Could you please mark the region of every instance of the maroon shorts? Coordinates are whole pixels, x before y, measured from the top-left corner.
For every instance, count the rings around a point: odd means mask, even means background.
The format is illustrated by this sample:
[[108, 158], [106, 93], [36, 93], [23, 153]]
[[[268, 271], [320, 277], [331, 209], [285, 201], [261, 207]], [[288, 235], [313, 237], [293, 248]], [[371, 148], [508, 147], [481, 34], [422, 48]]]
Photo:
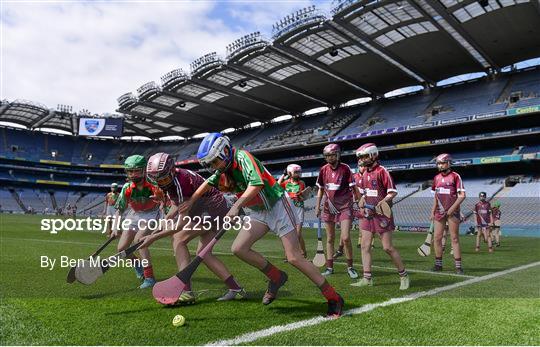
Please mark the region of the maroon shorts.
[[[447, 216], [446, 213], [435, 212], [434, 218], [436, 221], [440, 221], [444, 220]], [[460, 212], [459, 210], [455, 212], [454, 213], [451, 217], [453, 217], [457, 219], [459, 222], [460, 218]]]
[[202, 198], [196, 202], [190, 211], [189, 216], [193, 217], [198, 216], [208, 215], [213, 218], [218, 217], [222, 218], [227, 214], [230, 208], [229, 203], [223, 196], [220, 197]]
[[321, 215], [321, 218], [322, 222], [329, 223], [339, 223], [346, 220], [353, 220], [353, 212], [352, 208], [348, 207], [339, 211], [339, 213], [335, 214], [331, 214], [327, 209], [323, 209], [323, 211]]
[[393, 218], [388, 218], [384, 216], [378, 215], [374, 215], [369, 218], [361, 218], [359, 221], [360, 229], [374, 233], [381, 234], [385, 232], [394, 231], [395, 227]]

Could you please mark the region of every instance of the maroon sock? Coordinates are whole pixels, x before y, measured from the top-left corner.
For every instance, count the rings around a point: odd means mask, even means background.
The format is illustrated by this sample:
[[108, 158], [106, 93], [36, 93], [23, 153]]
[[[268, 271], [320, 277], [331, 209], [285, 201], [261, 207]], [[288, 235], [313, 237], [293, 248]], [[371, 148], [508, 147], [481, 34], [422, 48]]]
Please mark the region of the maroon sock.
[[231, 275], [224, 281], [228, 288], [232, 290], [240, 290], [241, 288], [239, 284], [236, 281], [232, 275]]
[[191, 281], [189, 281], [189, 282], [185, 284], [185, 286], [184, 290], [187, 291], [191, 291], [192, 289], [191, 285]]
[[267, 260], [267, 263], [265, 267], [261, 270], [272, 282], [277, 283], [280, 281], [281, 277], [281, 271], [276, 267], [269, 262]]
[[327, 258], [326, 263], [327, 268], [333, 268], [333, 259], [328, 259]]
[[144, 278], [154, 278], [153, 269], [151, 265], [144, 268], [143, 274], [144, 272]]
[[325, 280], [323, 284], [318, 288], [320, 288], [323, 295], [328, 301], [333, 300], [333, 301], [337, 301], [339, 300], [339, 296], [338, 294], [332, 286]]
[[349, 267], [353, 267], [353, 259], [347, 259], [347, 266]]

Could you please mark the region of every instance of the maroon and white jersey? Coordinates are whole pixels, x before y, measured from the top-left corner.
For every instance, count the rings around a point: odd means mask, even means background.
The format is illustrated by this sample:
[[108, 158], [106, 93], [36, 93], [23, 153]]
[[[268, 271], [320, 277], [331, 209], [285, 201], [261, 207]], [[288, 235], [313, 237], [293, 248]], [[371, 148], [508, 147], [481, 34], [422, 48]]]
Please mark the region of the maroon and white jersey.
[[490, 223], [491, 207], [490, 203], [486, 201], [482, 202], [483, 201], [479, 201], [475, 206], [474, 208], [474, 212], [476, 216], [477, 224], [478, 225], [484, 226]]
[[[190, 198], [198, 188], [201, 185], [205, 182], [204, 178], [198, 174], [190, 170], [180, 168], [176, 168], [173, 183], [166, 189], [164, 191], [173, 204], [177, 206], [181, 203]], [[190, 213], [192, 215], [199, 215], [203, 210], [210, 212], [211, 215], [224, 215], [228, 211], [225, 207], [227, 206], [226, 201], [222, 193], [217, 189], [213, 187], [205, 193], [199, 201], [195, 205]]]
[[360, 188], [362, 176], [362, 173], [360, 172], [358, 172], [353, 174], [353, 180], [356, 187]]
[[499, 208], [495, 207], [492, 207], [492, 211], [493, 221], [495, 221], [500, 220], [501, 216], [501, 212]]
[[[466, 192], [461, 178], [459, 174], [451, 170], [449, 173], [445, 175], [442, 173], [437, 174], [433, 181], [432, 190], [435, 194], [437, 201], [437, 212], [441, 214], [445, 214], [455, 202], [457, 200], [459, 192]], [[459, 217], [459, 207], [456, 211], [456, 213]]]
[[351, 187], [354, 186], [353, 175], [349, 166], [340, 162], [334, 170], [330, 164], [324, 165], [320, 170], [316, 184], [319, 188], [323, 188], [325, 192], [326, 198], [324, 206], [330, 213], [335, 214], [344, 209], [350, 208], [353, 200], [352, 189]]
[[360, 192], [365, 198], [365, 203], [371, 205], [375, 205], [385, 198], [389, 192], [398, 192], [392, 178], [389, 173], [384, 167], [377, 163], [373, 167], [368, 169], [361, 177], [359, 188], [360, 188]]

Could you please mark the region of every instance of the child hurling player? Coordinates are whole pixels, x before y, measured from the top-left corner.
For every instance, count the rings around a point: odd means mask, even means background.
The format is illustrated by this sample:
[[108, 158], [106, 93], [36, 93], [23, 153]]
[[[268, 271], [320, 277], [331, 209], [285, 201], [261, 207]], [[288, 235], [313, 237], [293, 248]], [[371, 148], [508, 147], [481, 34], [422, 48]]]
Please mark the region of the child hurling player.
[[[325, 224], [327, 239], [326, 255], [327, 259], [326, 270], [322, 273], [325, 277], [334, 273], [333, 263], [335, 232], [336, 223], [340, 223], [341, 234], [339, 238], [343, 241], [347, 265], [347, 272], [350, 278], [354, 279], [358, 278], [358, 273], [353, 267], [353, 263], [352, 246], [350, 237], [350, 233], [353, 217], [353, 193], [357, 192], [352, 188], [354, 184], [350, 167], [346, 164], [340, 162], [340, 147], [336, 144], [329, 144], [323, 150], [323, 155], [327, 163], [320, 170], [316, 183], [319, 189], [317, 196], [316, 208], [315, 213]], [[320, 206], [323, 195], [326, 195], [322, 213], [321, 215]]]
[[491, 230], [492, 218], [492, 212], [490, 203], [486, 199], [488, 195], [484, 192], [479, 192], [479, 202], [475, 206], [473, 212], [476, 216], [477, 232], [475, 252], [479, 252], [480, 248], [480, 239], [482, 236], [488, 244], [488, 249], [489, 253], [493, 253], [492, 240]]
[[437, 168], [439, 172], [434, 178], [432, 188], [435, 196], [431, 213], [434, 224], [434, 236], [435, 264], [433, 271], [442, 271], [442, 258], [443, 254], [442, 241], [445, 225], [447, 222], [450, 233], [456, 272], [456, 273], [463, 274], [461, 258], [461, 251], [459, 241], [460, 206], [465, 198], [465, 189], [460, 175], [451, 169], [451, 162], [452, 158], [449, 154], [443, 153], [436, 157]]
[[[119, 195], [117, 191], [118, 186], [117, 183], [112, 183], [110, 188], [110, 192], [107, 193], [105, 197], [104, 206], [103, 216], [105, 217], [110, 216], [110, 217], [114, 217], [116, 212], [115, 207], [116, 202]], [[106, 226], [107, 233], [110, 237], [111, 231], [111, 221], [107, 221], [107, 228]]]
[[[371, 272], [372, 256], [372, 248], [371, 246], [374, 234], [378, 234], [382, 244], [383, 250], [389, 255], [397, 269], [400, 277], [400, 290], [405, 290], [409, 288], [410, 283], [408, 275], [398, 251], [393, 245], [392, 240], [392, 233], [395, 228], [393, 216], [389, 218], [383, 215], [376, 214], [374, 210], [363, 206], [359, 206], [361, 212], [360, 227], [362, 240], [361, 245], [363, 272], [363, 277], [359, 282], [351, 284], [353, 286], [371, 286], [373, 283]], [[384, 167], [380, 165], [378, 157], [378, 150], [375, 144], [368, 143], [363, 145], [356, 150], [356, 155], [366, 169], [362, 176], [358, 187], [365, 200], [365, 205], [379, 206], [384, 202], [391, 206], [393, 198], [398, 194], [394, 183], [389, 173]]]
[[[129, 228], [121, 233], [120, 239], [118, 245], [118, 252], [128, 248], [133, 241], [138, 242], [149, 231], [147, 227], [147, 221], [152, 219], [157, 220], [159, 216], [159, 203], [155, 201], [154, 197], [158, 197], [163, 194], [157, 187], [146, 181], [145, 177], [146, 159], [140, 155], [132, 155], [126, 159], [124, 165], [128, 180], [124, 185], [120, 193], [115, 206], [117, 210], [115, 219], [119, 220], [120, 215], [125, 213], [125, 218], [131, 221]], [[145, 248], [138, 248], [142, 258], [147, 260], [148, 264], [143, 270], [137, 267], [135, 269], [139, 278], [144, 278], [143, 282], [140, 286], [141, 289], [151, 287], [156, 283], [151, 262], [149, 249]], [[118, 229], [118, 223], [114, 223], [111, 237], [117, 237], [120, 232]]]
[[[208, 244], [219, 230], [215, 222], [215, 218], [223, 218], [229, 210], [230, 205], [221, 192], [215, 188], [210, 189], [193, 207], [188, 215], [181, 215], [176, 219], [179, 204], [190, 198], [197, 188], [203, 184], [205, 180], [202, 176], [192, 171], [175, 167], [172, 157], [166, 153], [157, 153], [149, 158], [146, 171], [148, 180], [157, 185], [166, 195], [171, 205], [164, 219], [173, 219], [178, 222], [176, 228], [164, 230], [145, 237], [142, 247], [147, 247], [157, 240], [170, 235], [174, 235], [172, 241], [178, 269], [182, 271], [190, 262], [190, 255], [187, 245], [192, 239], [199, 237], [197, 253]], [[223, 262], [210, 252], [205, 257], [203, 261], [208, 268], [227, 285], [229, 291], [216, 300], [221, 301], [233, 300], [238, 296], [244, 299], [248, 295], [231, 274]], [[179, 303], [193, 303], [196, 299], [189, 282], [179, 299]]]
[[327, 316], [332, 317], [339, 317], [342, 313], [344, 302], [342, 298], [318, 271], [314, 265], [302, 256], [299, 243], [298, 237], [295, 231], [296, 222], [291, 200], [274, 178], [259, 161], [247, 151], [233, 147], [228, 138], [220, 133], [210, 133], [201, 142], [197, 156], [200, 164], [216, 172], [200, 186], [190, 199], [180, 205], [179, 212], [186, 213], [194, 206], [199, 199], [213, 187], [235, 192], [239, 197], [226, 215], [230, 217], [238, 216], [241, 208], [246, 207], [251, 209], [250, 219], [243, 224], [232, 246], [232, 252], [239, 258], [263, 272], [269, 279], [267, 290], [262, 299], [262, 304], [267, 305], [274, 301], [280, 288], [284, 285], [288, 278], [287, 274], [273, 265], [259, 253], [252, 249], [253, 244], [260, 239], [270, 230], [280, 237], [289, 263], [298, 269], [319, 287], [328, 304]]

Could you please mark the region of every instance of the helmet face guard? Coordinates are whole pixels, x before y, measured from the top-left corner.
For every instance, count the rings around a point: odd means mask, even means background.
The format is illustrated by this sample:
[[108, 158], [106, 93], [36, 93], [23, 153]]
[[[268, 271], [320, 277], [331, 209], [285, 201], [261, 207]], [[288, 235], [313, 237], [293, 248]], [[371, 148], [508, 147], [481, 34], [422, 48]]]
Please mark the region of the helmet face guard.
[[222, 160], [225, 162], [225, 168], [219, 168], [224, 171], [228, 169], [232, 163], [233, 159], [233, 153], [229, 138], [219, 133], [210, 133], [202, 140], [197, 153], [197, 159], [202, 166], [208, 170], [215, 170]]
[[158, 153], [149, 158], [146, 170], [147, 177], [150, 182], [162, 188], [166, 188], [173, 183], [174, 175], [173, 173], [174, 169], [174, 162], [172, 158], [169, 154], [165, 153]]
[[379, 154], [377, 146], [373, 143], [366, 143], [358, 148], [356, 151], [356, 156], [359, 161], [359, 166], [365, 167], [369, 167], [373, 165], [379, 158]]
[[445, 172], [449, 171], [451, 166], [452, 158], [449, 154], [445, 153], [441, 154], [436, 157], [436, 164], [439, 172]]
[[333, 143], [324, 147], [323, 151], [323, 155], [327, 163], [331, 164], [331, 165], [336, 163], [339, 162], [340, 158], [340, 152], [341, 152], [340, 148], [338, 144], [333, 144]]
[[484, 192], [480, 192], [479, 195], [480, 200], [482, 200], [482, 201], [486, 200], [487, 196], [488, 195]]
[[135, 183], [139, 183], [143, 181], [145, 176], [146, 160], [142, 155], [132, 155], [125, 160], [124, 167], [129, 180]]

